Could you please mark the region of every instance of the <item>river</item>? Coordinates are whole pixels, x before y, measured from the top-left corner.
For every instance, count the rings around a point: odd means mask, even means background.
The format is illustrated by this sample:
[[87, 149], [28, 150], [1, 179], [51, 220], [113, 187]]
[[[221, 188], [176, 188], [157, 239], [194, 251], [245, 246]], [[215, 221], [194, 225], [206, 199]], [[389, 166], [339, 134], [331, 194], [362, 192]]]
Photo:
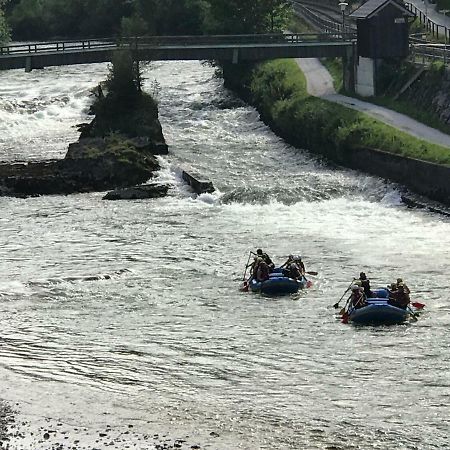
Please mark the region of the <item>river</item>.
[[[182, 448], [241, 449], [450, 449], [450, 337], [449, 328], [450, 218], [425, 211], [409, 209], [400, 202], [400, 187], [369, 175], [328, 165], [313, 155], [286, 145], [261, 122], [257, 112], [223, 88], [212, 67], [195, 62], [154, 63], [145, 69], [146, 88], [157, 93], [162, 124], [171, 155], [162, 158], [161, 180], [172, 184], [168, 197], [151, 201], [102, 202], [102, 193], [22, 199], [0, 198], [0, 396], [17, 410], [17, 431], [10, 445], [14, 449], [69, 448], [153, 448], [154, 439], [182, 439]], [[106, 77], [107, 65], [95, 65], [0, 73], [0, 160], [25, 160], [63, 157], [69, 143], [77, 139], [75, 125], [88, 119], [89, 90]], [[356, 327], [340, 323], [332, 306], [362, 269], [376, 287], [403, 277], [416, 299], [428, 305], [418, 322], [393, 327]], [[291, 253], [301, 254], [309, 271], [319, 271], [312, 288], [293, 297], [265, 298], [238, 290], [250, 250], [261, 247], [280, 263]], [[195, 197], [181, 181], [180, 168], [193, 167], [214, 182], [216, 193]]]

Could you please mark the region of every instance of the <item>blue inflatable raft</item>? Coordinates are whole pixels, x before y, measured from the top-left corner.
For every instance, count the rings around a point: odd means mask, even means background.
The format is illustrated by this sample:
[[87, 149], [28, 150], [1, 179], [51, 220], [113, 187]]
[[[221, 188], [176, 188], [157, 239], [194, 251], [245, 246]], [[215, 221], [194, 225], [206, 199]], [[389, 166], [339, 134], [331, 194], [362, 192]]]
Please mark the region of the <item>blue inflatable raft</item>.
[[388, 298], [389, 292], [385, 289], [377, 289], [372, 291], [373, 297], [367, 299], [367, 305], [357, 309], [350, 307], [348, 313], [348, 320], [356, 324], [387, 325], [404, 323], [409, 316], [410, 312], [404, 309], [393, 306], [388, 303]]
[[249, 284], [250, 289], [254, 292], [272, 296], [278, 295], [293, 294], [308, 286], [308, 281], [303, 276], [301, 280], [296, 280], [283, 275], [281, 269], [275, 269], [269, 276], [268, 280], [262, 282], [252, 279]]

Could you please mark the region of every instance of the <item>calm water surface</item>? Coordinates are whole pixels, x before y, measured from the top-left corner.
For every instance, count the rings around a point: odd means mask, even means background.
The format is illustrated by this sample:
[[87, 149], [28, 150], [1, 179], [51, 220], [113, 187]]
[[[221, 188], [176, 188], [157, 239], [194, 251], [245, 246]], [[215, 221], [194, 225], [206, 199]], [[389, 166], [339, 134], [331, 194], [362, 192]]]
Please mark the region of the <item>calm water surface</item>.
[[[140, 433], [192, 436], [206, 449], [450, 449], [450, 310], [449, 306], [450, 220], [444, 216], [408, 209], [400, 202], [399, 187], [357, 172], [329, 167], [310, 154], [286, 145], [260, 121], [257, 113], [223, 88], [211, 67], [196, 62], [157, 63], [146, 69], [147, 88], [158, 92], [161, 120], [171, 153], [162, 159], [161, 180], [172, 184], [168, 198], [115, 203], [102, 201], [102, 193], [22, 199], [0, 198], [0, 397], [16, 406], [20, 418], [37, 430], [45, 423], [62, 423], [82, 432], [77, 439], [94, 449], [95, 431], [106, 424], [116, 428], [130, 424]], [[105, 64], [33, 71], [30, 75], [20, 71], [0, 72], [0, 160], [62, 158], [69, 142], [78, 139], [74, 125], [88, 119], [89, 91], [107, 75]], [[373, 285], [384, 285], [402, 275], [417, 299], [428, 305], [418, 323], [395, 327], [359, 328], [339, 323], [332, 306], [362, 269], [371, 277]], [[308, 269], [318, 271], [313, 288], [294, 297], [270, 299], [238, 291], [250, 249], [262, 247], [279, 263], [291, 252], [302, 254]], [[215, 194], [196, 197], [181, 183], [180, 169], [192, 167], [209, 177], [218, 189]], [[50, 443], [37, 443], [27, 433], [10, 444], [17, 449], [51, 449]]]

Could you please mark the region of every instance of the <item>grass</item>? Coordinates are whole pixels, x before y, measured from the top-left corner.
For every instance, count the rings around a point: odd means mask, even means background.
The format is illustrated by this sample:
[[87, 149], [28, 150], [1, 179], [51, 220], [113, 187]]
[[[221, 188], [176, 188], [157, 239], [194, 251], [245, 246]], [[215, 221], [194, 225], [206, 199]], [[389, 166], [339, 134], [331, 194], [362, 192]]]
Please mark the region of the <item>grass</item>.
[[[429, 109], [425, 109], [425, 105], [416, 103], [406, 98], [393, 99], [396, 91], [373, 97], [362, 97], [354, 93], [345, 91], [343, 87], [343, 82], [342, 61], [338, 58], [334, 59], [328, 58], [321, 61], [330, 73], [333, 79], [334, 86], [337, 92], [352, 97], [390, 109], [414, 119], [426, 125], [450, 135], [450, 125], [441, 121], [438, 114]], [[403, 84], [414, 74], [411, 71], [401, 84]], [[428, 83], [428, 87], [431, 87], [432, 82]]]
[[294, 33], [313, 33], [318, 32], [312, 28], [305, 20], [298, 16], [294, 14], [293, 13], [290, 19], [288, 27], [289, 31], [293, 32]]
[[336, 92], [343, 92], [344, 88], [343, 79], [343, 67], [341, 58], [322, 58], [321, 61], [322, 63], [327, 69], [331, 75], [333, 80], [333, 84]]
[[254, 71], [251, 86], [252, 97], [264, 117], [269, 119], [275, 130], [292, 143], [332, 157], [338, 155], [342, 156], [349, 151], [360, 148], [372, 148], [408, 157], [450, 166], [450, 149], [418, 139], [352, 109], [311, 96], [307, 93], [305, 77], [293, 60], [277, 60], [260, 64]]

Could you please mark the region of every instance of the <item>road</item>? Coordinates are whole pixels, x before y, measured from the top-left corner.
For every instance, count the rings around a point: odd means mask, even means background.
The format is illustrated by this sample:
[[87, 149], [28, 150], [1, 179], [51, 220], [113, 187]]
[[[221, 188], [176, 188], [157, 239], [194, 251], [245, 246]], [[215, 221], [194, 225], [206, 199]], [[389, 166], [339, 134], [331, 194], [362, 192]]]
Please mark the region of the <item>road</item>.
[[423, 140], [450, 148], [450, 136], [440, 131], [425, 125], [409, 117], [386, 108], [350, 97], [338, 94], [335, 91], [332, 78], [327, 69], [322, 65], [318, 59], [312, 58], [307, 59], [296, 59], [297, 63], [307, 79], [307, 89], [309, 94], [362, 112], [388, 125], [392, 126], [413, 136]]

